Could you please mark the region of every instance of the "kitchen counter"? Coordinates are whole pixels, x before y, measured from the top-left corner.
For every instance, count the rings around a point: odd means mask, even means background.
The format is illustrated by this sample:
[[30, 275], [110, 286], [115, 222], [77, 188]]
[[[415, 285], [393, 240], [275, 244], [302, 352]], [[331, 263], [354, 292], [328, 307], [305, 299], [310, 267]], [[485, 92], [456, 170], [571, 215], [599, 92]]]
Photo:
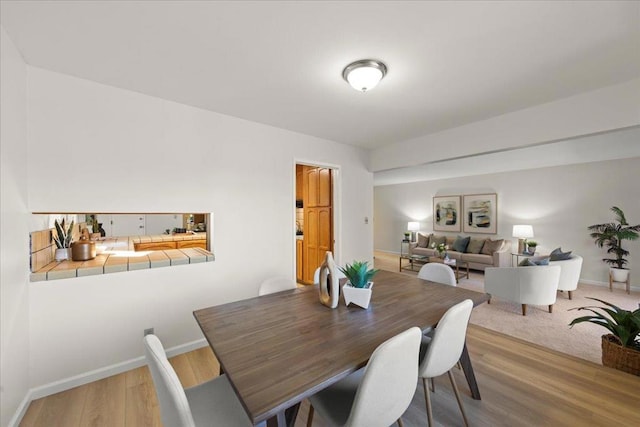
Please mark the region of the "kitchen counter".
[[34, 282], [112, 273], [162, 267], [208, 262], [214, 261], [215, 257], [212, 252], [199, 247], [159, 250], [143, 250], [135, 251], [135, 245], [140, 243], [161, 242], [176, 242], [206, 239], [206, 233], [161, 235], [151, 236], [129, 236], [117, 238], [108, 238], [96, 241], [96, 258], [86, 261], [77, 261], [67, 260], [59, 262], [54, 261], [30, 274], [30, 281]]

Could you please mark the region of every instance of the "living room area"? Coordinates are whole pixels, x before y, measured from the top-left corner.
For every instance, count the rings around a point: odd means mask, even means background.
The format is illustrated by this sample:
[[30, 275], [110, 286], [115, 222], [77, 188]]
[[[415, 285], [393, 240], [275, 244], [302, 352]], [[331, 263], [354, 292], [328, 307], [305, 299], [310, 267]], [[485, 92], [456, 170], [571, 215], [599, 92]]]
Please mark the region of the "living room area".
[[[565, 165], [503, 171], [474, 175], [375, 186], [374, 193], [376, 268], [398, 271], [400, 266], [403, 274], [416, 275], [421, 265], [409, 269], [409, 260], [399, 260], [409, 222], [418, 223], [418, 231], [413, 231], [413, 246], [418, 245], [418, 237], [433, 235], [448, 236], [450, 242], [461, 236], [474, 240], [505, 241], [503, 264], [487, 267], [512, 267], [524, 258], [518, 255], [518, 238], [513, 236], [514, 225], [529, 224], [534, 233], [529, 239], [537, 242], [535, 256], [547, 256], [556, 248], [583, 258], [577, 287], [570, 301], [568, 292], [559, 292], [551, 314], [545, 305], [531, 305], [523, 317], [520, 303], [500, 297], [492, 298], [491, 304], [483, 304], [473, 311], [471, 323], [597, 363], [601, 365], [601, 336], [607, 332], [601, 326], [584, 323], [569, 328], [570, 321], [586, 313], [569, 309], [598, 304], [587, 297], [602, 299], [628, 310], [636, 310], [640, 302], [640, 287], [633, 273], [640, 251], [640, 241], [624, 241], [623, 248], [629, 251], [630, 293], [626, 293], [626, 283], [613, 283], [613, 291], [609, 290], [609, 267], [602, 259], [610, 256], [604, 248], [599, 248], [590, 236], [589, 225], [613, 222], [612, 206], [620, 206], [631, 226], [640, 223], [640, 189], [637, 184], [640, 157], [573, 163], [571, 157], [567, 157]], [[496, 232], [491, 234], [464, 231], [464, 223], [459, 232], [443, 231], [440, 225], [434, 223], [434, 207], [440, 196], [463, 195], [480, 193], [495, 194], [497, 204], [495, 212]], [[603, 156], [609, 147], [628, 137], [637, 139], [640, 135], [638, 128], [599, 135]], [[473, 266], [468, 277], [460, 276], [458, 286], [484, 292], [484, 272]], [[590, 142], [587, 137], [572, 141], [576, 148]], [[448, 173], [461, 172], [452, 164]]]

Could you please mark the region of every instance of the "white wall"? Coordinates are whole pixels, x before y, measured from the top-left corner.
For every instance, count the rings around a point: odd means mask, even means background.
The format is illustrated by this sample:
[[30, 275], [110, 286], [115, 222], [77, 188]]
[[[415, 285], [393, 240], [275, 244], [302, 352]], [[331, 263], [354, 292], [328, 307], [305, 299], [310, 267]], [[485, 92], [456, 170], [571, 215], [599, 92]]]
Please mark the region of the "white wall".
[[[490, 192], [498, 194], [498, 237], [510, 239], [516, 244], [511, 236], [513, 224], [533, 224], [535, 240], [539, 242], [538, 252], [546, 253], [559, 246], [564, 250], [571, 250], [584, 257], [581, 279], [593, 282], [608, 283], [607, 266], [600, 260], [607, 254], [595, 246], [587, 230], [588, 225], [612, 221], [613, 216], [609, 208], [616, 206], [622, 208], [628, 221], [634, 225], [640, 223], [640, 157], [626, 159], [480, 175], [476, 176], [374, 187], [374, 245], [376, 250], [399, 252], [402, 236], [409, 220], [419, 220], [423, 231], [432, 231], [432, 197], [438, 195], [469, 194]], [[625, 242], [625, 248], [630, 250], [629, 267], [640, 270], [640, 241]], [[632, 285], [640, 286], [640, 274], [632, 274]], [[439, 233], [454, 235], [458, 233]]]
[[203, 338], [191, 313], [195, 309], [254, 296], [262, 279], [274, 275], [294, 275], [294, 165], [296, 160], [330, 164], [339, 167], [340, 182], [337, 251], [341, 260], [372, 259], [373, 240], [372, 225], [364, 225], [364, 217], [373, 217], [372, 175], [368, 170], [368, 153], [355, 148], [43, 70], [29, 66], [29, 210], [34, 211], [113, 212], [213, 212], [213, 248], [217, 261], [210, 263], [30, 284], [31, 328], [31, 387], [36, 387], [143, 355], [142, 330], [152, 326], [168, 348]]
[[26, 104], [27, 70], [24, 62], [3, 28], [0, 26], [0, 124], [0, 157], [1, 161], [0, 198], [0, 309], [1, 316], [0, 355], [1, 370], [0, 381], [0, 426], [7, 426], [27, 395], [29, 380], [28, 364], [29, 360], [29, 318], [28, 255], [29, 251], [27, 201], [27, 141]]
[[640, 124], [640, 78], [624, 83], [607, 87], [484, 120], [375, 149], [372, 155], [372, 171], [379, 171], [475, 154], [516, 147], [523, 147], [544, 142], [553, 141], [633, 126]]

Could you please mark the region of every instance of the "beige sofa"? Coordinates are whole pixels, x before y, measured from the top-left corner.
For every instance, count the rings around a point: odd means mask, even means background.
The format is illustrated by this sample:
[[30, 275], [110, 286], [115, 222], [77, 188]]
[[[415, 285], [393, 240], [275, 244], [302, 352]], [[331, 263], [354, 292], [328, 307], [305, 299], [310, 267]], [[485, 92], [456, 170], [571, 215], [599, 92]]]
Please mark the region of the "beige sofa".
[[[447, 251], [449, 258], [463, 261], [468, 263], [470, 269], [480, 270], [484, 271], [488, 267], [511, 267], [511, 240], [504, 239], [501, 247], [490, 255], [481, 253], [462, 253], [452, 250], [453, 244], [458, 236], [446, 236], [446, 244], [450, 247]], [[409, 255], [437, 256], [437, 251], [428, 244], [427, 247], [419, 247], [417, 242], [413, 242], [409, 244]], [[472, 239], [482, 239], [486, 240], [488, 238], [471, 236]], [[418, 233], [425, 237], [433, 236], [422, 233]], [[492, 240], [502, 240], [497, 238]], [[421, 240], [419, 235], [419, 241]]]

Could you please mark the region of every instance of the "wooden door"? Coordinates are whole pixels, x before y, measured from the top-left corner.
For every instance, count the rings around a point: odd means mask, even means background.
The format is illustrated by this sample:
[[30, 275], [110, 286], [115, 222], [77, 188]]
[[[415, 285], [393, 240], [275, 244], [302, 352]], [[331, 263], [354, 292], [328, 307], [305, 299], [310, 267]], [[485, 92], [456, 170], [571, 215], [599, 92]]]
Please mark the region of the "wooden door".
[[304, 221], [305, 227], [303, 260], [304, 266], [303, 280], [308, 283], [313, 283], [313, 279], [314, 273], [318, 266], [319, 237], [318, 210], [317, 208], [305, 208]]
[[321, 206], [330, 207], [332, 198], [331, 197], [331, 170], [327, 168], [319, 168], [317, 173], [318, 179], [318, 201], [317, 206]]
[[318, 168], [306, 167], [304, 179], [306, 198], [304, 202], [304, 207], [314, 207], [318, 206], [318, 202], [319, 196], [318, 192], [319, 190], [319, 182], [318, 184], [319, 175]]
[[331, 207], [318, 207], [318, 238], [317, 267], [323, 262], [326, 251], [332, 251], [332, 229]]

